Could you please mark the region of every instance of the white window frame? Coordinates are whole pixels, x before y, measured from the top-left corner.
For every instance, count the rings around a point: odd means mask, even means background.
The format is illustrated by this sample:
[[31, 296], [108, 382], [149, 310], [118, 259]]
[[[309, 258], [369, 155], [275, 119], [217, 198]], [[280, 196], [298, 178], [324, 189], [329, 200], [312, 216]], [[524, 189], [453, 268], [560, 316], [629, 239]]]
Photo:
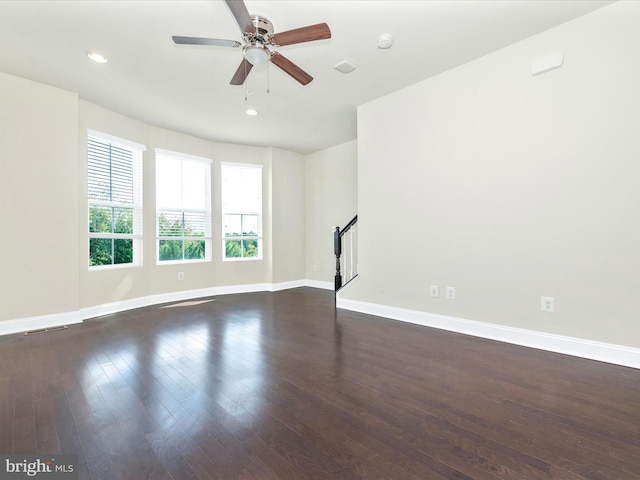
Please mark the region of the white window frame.
[[[227, 162], [221, 162], [221, 180], [222, 184], [221, 193], [222, 215], [222, 261], [254, 261], [263, 259], [263, 235], [262, 226], [263, 220], [262, 215], [263, 197], [262, 199], [263, 183], [263, 172], [264, 166], [260, 164], [254, 164]], [[259, 209], [256, 211], [237, 211], [234, 209], [229, 209], [226, 205], [224, 195], [225, 189], [224, 182], [225, 176], [224, 171], [225, 167], [243, 168], [260, 170], [259, 192], [256, 193], [259, 195]], [[258, 217], [258, 235], [250, 235], [226, 236], [225, 231], [225, 219], [226, 215], [249, 215]], [[226, 244], [228, 240], [235, 241], [256, 240], [258, 247], [258, 255], [246, 257], [227, 257]]]
[[[119, 268], [134, 267], [142, 265], [142, 234], [143, 230], [142, 179], [142, 155], [147, 146], [91, 129], [87, 129], [87, 182], [89, 181], [89, 170], [90, 140], [107, 144], [132, 152], [133, 196], [133, 202], [124, 202], [90, 199], [89, 184], [87, 183], [87, 197], [88, 202], [87, 221], [88, 238], [87, 243], [87, 260], [89, 270], [97, 270]], [[90, 231], [91, 207], [133, 209], [133, 223], [132, 227], [133, 233], [129, 234], [121, 233], [103, 233]], [[112, 263], [104, 265], [91, 265], [90, 258], [90, 244], [92, 239], [132, 240], [132, 263], [113, 263], [116, 259], [112, 257]]]
[[[212, 257], [211, 253], [212, 249], [211, 200], [211, 170], [212, 160], [207, 158], [188, 154], [161, 149], [155, 149], [156, 163], [159, 156], [172, 159], [181, 162], [181, 169], [185, 162], [193, 162], [203, 164], [207, 167], [205, 170], [205, 205], [199, 209], [160, 205], [158, 203], [156, 194], [156, 264], [163, 265], [210, 262]], [[198, 215], [204, 215], [204, 222], [205, 232], [204, 236], [190, 236], [186, 235], [178, 236], [160, 236], [159, 228], [160, 224], [159, 219], [162, 212], [184, 213], [182, 214], [192, 213]], [[178, 260], [160, 260], [160, 241], [183, 241], [183, 258]], [[184, 259], [184, 242], [191, 241], [202, 241], [203, 239], [205, 243], [205, 253], [204, 258], [192, 259]], [[184, 196], [183, 186], [180, 178], [181, 196]], [[158, 188], [157, 183], [158, 179], [156, 177], [156, 193]]]

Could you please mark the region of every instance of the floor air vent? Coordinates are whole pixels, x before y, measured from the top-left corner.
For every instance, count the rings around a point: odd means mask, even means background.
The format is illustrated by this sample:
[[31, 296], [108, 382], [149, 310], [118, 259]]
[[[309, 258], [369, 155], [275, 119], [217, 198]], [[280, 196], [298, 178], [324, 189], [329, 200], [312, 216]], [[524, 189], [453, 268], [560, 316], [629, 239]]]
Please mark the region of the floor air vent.
[[30, 335], [42, 333], [55, 331], [64, 330], [68, 328], [68, 326], [64, 325], [66, 326], [62, 326], [47, 328], [39, 329], [25, 332], [24, 335]]

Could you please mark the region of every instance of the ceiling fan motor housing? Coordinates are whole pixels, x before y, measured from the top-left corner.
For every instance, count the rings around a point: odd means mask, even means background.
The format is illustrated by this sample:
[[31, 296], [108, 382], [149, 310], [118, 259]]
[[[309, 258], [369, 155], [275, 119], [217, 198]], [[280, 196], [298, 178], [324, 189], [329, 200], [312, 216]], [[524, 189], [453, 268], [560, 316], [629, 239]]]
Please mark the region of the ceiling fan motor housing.
[[256, 27], [255, 32], [242, 32], [247, 43], [243, 48], [243, 54], [247, 61], [253, 65], [259, 65], [268, 62], [272, 54], [266, 46], [271, 43], [271, 37], [274, 31], [272, 23], [264, 17], [257, 15], [251, 15], [253, 25]]
[[264, 44], [268, 44], [271, 43], [271, 36], [273, 35], [274, 31], [273, 25], [271, 21], [264, 17], [259, 15], [251, 15], [252, 22], [256, 29], [255, 32], [244, 32], [245, 37], [247, 41], [256, 40], [260, 41]]

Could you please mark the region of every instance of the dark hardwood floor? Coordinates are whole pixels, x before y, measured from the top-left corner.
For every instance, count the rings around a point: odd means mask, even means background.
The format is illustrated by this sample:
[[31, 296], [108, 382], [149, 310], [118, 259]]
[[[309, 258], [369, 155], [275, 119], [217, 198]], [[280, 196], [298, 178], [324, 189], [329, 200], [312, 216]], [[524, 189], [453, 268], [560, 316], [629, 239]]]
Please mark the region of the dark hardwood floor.
[[302, 288], [279, 292], [220, 296], [206, 301], [156, 306], [90, 320], [64, 331], [0, 337], [0, 453], [76, 453], [79, 458], [79, 479], [240, 479], [244, 480], [413, 479], [640, 479], [640, 371], [461, 335], [333, 309], [333, 292]]

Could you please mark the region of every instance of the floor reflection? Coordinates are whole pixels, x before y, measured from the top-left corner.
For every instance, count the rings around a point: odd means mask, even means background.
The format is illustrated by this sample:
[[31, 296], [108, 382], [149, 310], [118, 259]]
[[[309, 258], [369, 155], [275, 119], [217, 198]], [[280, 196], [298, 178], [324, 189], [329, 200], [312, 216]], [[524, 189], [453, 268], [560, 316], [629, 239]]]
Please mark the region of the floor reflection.
[[207, 410], [203, 407], [207, 399], [199, 393], [207, 390], [211, 382], [209, 363], [209, 347], [211, 340], [210, 323], [202, 321], [195, 323], [181, 323], [171, 330], [166, 330], [155, 338], [154, 347], [150, 370], [154, 385], [152, 391], [159, 403], [151, 406], [149, 410], [157, 421], [161, 423], [162, 428], [167, 434], [196, 433], [203, 427], [198, 417]]
[[[135, 444], [142, 440], [139, 433], [143, 431], [147, 441], [154, 445], [170, 439], [174, 444], [212, 432], [221, 421], [227, 430], [237, 432], [251, 425], [264, 409], [265, 401], [266, 376], [269, 369], [263, 350], [263, 319], [260, 311], [249, 308], [231, 313], [219, 308], [217, 303], [211, 303], [211, 310], [191, 309], [204, 303], [184, 302], [158, 308], [146, 325], [120, 322], [115, 318], [109, 328], [114, 337], [103, 337], [93, 344], [92, 353], [85, 360], [78, 377], [87, 404], [100, 427], [111, 425], [121, 432], [127, 444]], [[150, 321], [159, 326], [152, 335], [140, 335], [136, 330], [148, 329]], [[177, 307], [186, 307], [176, 317]]]
[[261, 339], [262, 321], [259, 311], [246, 311], [239, 315], [235, 315], [224, 322], [220, 352], [218, 370], [222, 380], [221, 388], [217, 393], [216, 401], [231, 414], [238, 415], [238, 407], [251, 415], [259, 412], [263, 403], [262, 394], [264, 386], [266, 368]]

